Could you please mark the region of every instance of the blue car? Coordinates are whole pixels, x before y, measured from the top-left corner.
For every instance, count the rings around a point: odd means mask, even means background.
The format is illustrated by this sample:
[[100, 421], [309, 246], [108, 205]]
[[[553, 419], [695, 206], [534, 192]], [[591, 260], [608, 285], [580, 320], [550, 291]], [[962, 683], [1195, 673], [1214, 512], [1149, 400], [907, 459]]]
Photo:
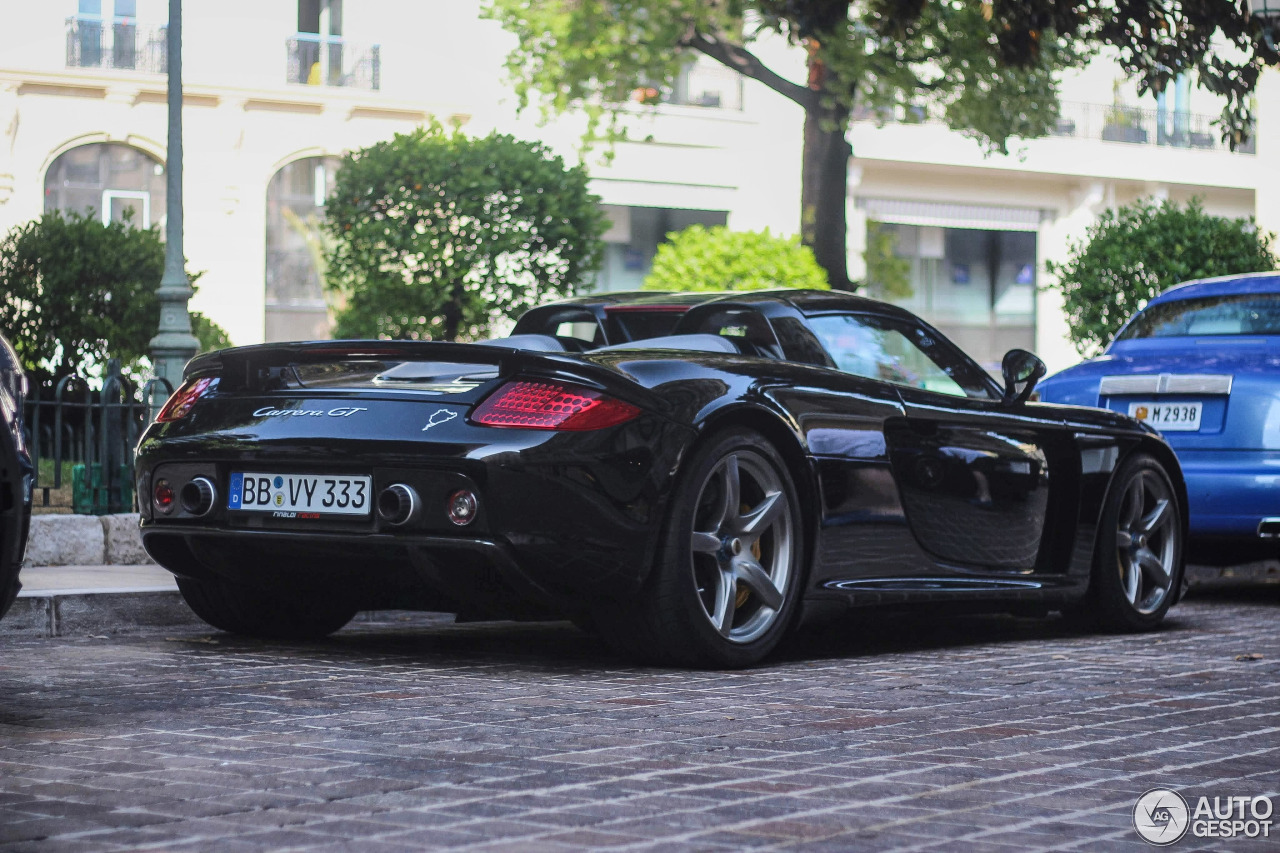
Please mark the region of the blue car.
[[1047, 402], [1095, 406], [1127, 414], [1159, 430], [1179, 457], [1187, 484], [1190, 518], [1190, 560], [1220, 564], [1280, 556], [1280, 383], [1280, 272], [1262, 272], [1188, 282], [1163, 292], [1127, 322], [1102, 356], [1062, 371], [1040, 384], [1041, 399]]

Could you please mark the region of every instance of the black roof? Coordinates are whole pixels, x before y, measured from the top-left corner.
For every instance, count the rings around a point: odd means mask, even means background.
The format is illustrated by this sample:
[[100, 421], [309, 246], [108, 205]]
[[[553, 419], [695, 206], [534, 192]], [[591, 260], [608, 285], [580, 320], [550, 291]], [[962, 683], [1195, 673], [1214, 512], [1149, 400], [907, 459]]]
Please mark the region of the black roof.
[[539, 309], [573, 307], [597, 308], [618, 305], [657, 305], [661, 306], [674, 305], [693, 306], [730, 294], [718, 291], [686, 291], [676, 292], [654, 291], [616, 291], [612, 292], [589, 293], [538, 306]]
[[673, 292], [651, 291], [623, 291], [586, 294], [539, 306], [539, 309], [580, 306], [590, 308], [607, 307], [617, 305], [652, 306], [681, 305], [690, 307], [720, 301], [747, 304], [765, 302], [774, 303], [781, 302], [790, 304], [803, 313], [812, 314], [836, 311], [875, 311], [883, 313], [897, 313], [910, 318], [910, 313], [888, 303], [844, 291], [843, 290], [781, 289], [746, 291], [687, 291]]

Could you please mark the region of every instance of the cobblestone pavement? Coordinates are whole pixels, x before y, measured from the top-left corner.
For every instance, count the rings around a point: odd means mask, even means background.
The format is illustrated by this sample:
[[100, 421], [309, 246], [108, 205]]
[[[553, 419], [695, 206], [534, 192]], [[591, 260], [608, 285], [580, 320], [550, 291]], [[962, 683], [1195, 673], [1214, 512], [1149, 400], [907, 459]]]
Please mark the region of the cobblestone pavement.
[[[1201, 594], [1177, 608], [1162, 631], [1141, 637], [1070, 634], [1059, 623], [994, 617], [867, 617], [848, 627], [803, 635], [765, 667], [739, 673], [631, 668], [570, 626], [450, 625], [422, 616], [351, 627], [324, 644], [265, 644], [194, 632], [168, 636], [7, 641], [0, 651], [0, 851], [184, 851], [500, 849], [507, 850], [616, 849], [914, 851], [1145, 850], [1130, 821], [1137, 795], [1164, 786], [1193, 796], [1277, 795], [1280, 784], [1280, 588], [1252, 586]], [[1174, 849], [1280, 850], [1278, 840], [1184, 838]]]

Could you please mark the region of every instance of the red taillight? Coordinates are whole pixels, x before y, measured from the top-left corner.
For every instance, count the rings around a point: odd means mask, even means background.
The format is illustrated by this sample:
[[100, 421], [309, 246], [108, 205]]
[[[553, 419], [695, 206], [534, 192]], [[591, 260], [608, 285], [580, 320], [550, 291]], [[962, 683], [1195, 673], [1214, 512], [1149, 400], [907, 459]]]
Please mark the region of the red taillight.
[[166, 403], [156, 418], [156, 422], [167, 422], [179, 420], [186, 416], [199, 398], [209, 390], [216, 382], [216, 378], [203, 378], [186, 383], [177, 390]]
[[531, 381], [508, 382], [477, 407], [472, 417], [474, 423], [498, 427], [558, 430], [593, 430], [613, 426], [635, 418], [642, 411], [633, 405], [611, 398], [591, 389], [569, 384]]
[[155, 506], [162, 513], [168, 514], [173, 510], [176, 494], [166, 479], [158, 479], [155, 484], [153, 498]]

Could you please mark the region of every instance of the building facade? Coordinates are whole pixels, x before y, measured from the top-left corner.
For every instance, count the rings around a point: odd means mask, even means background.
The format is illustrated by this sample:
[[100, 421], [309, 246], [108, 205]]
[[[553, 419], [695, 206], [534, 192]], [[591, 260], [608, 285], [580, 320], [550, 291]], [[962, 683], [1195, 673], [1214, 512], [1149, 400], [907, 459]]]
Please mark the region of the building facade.
[[[531, 114], [518, 115], [501, 65], [512, 38], [479, 14], [479, 0], [411, 3], [400, 0], [261, 0], [184, 6], [184, 159], [185, 243], [189, 269], [203, 273], [192, 306], [225, 327], [236, 344], [325, 336], [330, 320], [320, 281], [323, 251], [318, 231], [326, 194], [342, 154], [433, 120], [461, 123], [476, 135], [495, 129], [547, 142], [569, 157], [578, 157], [582, 125], [570, 118], [542, 126]], [[851, 273], [858, 278], [868, 222], [891, 231], [899, 254], [910, 261], [910, 294], [898, 300], [927, 316], [990, 366], [1012, 345], [1037, 349], [1054, 369], [1074, 362], [1059, 304], [1045, 288], [1044, 261], [1060, 258], [1104, 208], [1148, 196], [1182, 200], [1198, 195], [1211, 213], [1260, 217], [1263, 227], [1280, 228], [1280, 205], [1270, 151], [1227, 152], [1200, 116], [1217, 108], [1185, 97], [1144, 110], [1134, 93], [1115, 87], [1120, 71], [1102, 60], [1066, 82], [1063, 119], [1053, 137], [1027, 143], [1008, 156], [987, 156], [977, 144], [920, 114], [860, 115], [849, 135], [855, 152], [849, 183]], [[0, 30], [0, 233], [56, 207], [164, 226], [166, 0], [53, 0], [35, 5], [1, 0], [7, 25]], [[692, 64], [658, 107], [634, 106], [631, 137], [607, 161], [598, 151], [584, 155], [611, 223], [598, 287], [615, 290], [638, 288], [664, 235], [696, 222], [795, 234], [799, 225], [801, 113], [793, 103], [704, 59]], [[779, 45], [765, 45], [770, 63], [801, 77], [804, 57]]]

